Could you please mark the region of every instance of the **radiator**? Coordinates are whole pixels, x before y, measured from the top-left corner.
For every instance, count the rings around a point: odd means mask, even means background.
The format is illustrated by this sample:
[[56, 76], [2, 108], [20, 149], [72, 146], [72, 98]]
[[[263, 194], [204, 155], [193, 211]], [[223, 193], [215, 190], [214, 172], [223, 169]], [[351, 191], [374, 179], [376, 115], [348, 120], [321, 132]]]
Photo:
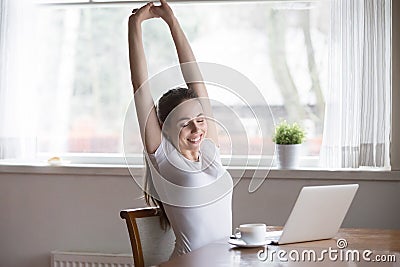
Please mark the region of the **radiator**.
[[51, 267], [134, 267], [132, 255], [128, 254], [108, 254], [92, 253], [74, 252], [52, 251], [51, 254]]

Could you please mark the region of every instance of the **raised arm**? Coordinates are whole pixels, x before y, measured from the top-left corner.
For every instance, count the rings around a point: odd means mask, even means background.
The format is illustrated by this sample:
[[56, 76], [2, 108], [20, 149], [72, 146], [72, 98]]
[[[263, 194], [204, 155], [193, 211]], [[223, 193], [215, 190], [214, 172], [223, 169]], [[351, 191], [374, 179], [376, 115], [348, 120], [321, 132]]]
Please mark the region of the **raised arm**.
[[141, 25], [143, 21], [158, 16], [152, 12], [153, 3], [149, 3], [139, 9], [129, 17], [128, 32], [129, 54], [129, 59], [131, 74], [131, 78], [134, 91], [134, 97], [137, 114], [142, 141], [145, 148], [148, 153], [154, 153], [160, 144], [161, 142], [161, 130], [155, 110], [154, 101], [152, 97], [148, 83], [146, 83], [148, 76], [147, 64], [143, 46]]
[[[216, 124], [213, 118], [212, 110], [205, 84], [204, 84], [202, 76], [195, 57], [189, 42], [172, 10], [166, 0], [160, 0], [161, 4], [160, 6], [154, 6], [154, 13], [161, 17], [168, 25], [176, 48], [183, 76], [187, 84], [187, 86], [193, 89], [199, 97], [205, 114], [209, 119], [207, 120], [208, 126], [207, 137], [213, 140], [216, 146], [219, 146]], [[196, 81], [198, 82], [191, 82]]]

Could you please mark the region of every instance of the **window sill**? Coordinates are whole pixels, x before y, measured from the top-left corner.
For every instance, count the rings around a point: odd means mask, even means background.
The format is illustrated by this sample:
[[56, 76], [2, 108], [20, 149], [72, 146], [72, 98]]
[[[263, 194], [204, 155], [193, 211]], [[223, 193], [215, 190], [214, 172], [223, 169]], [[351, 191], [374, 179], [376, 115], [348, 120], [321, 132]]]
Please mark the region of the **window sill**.
[[[269, 179], [290, 179], [313, 180], [355, 180], [378, 181], [400, 181], [400, 171], [380, 170], [324, 170], [313, 168], [305, 168], [293, 170], [282, 170], [274, 168], [270, 170], [266, 168], [246, 167], [229, 167], [227, 168], [233, 178], [245, 178], [250, 179], [255, 175], [260, 179], [266, 177]], [[10, 164], [0, 163], [0, 174], [33, 174], [56, 175], [70, 175], [93, 176], [130, 176], [130, 174], [137, 176], [141, 176], [144, 171], [142, 165], [134, 165], [129, 168], [125, 165], [99, 164], [68, 164], [57, 166], [53, 166], [46, 164]]]

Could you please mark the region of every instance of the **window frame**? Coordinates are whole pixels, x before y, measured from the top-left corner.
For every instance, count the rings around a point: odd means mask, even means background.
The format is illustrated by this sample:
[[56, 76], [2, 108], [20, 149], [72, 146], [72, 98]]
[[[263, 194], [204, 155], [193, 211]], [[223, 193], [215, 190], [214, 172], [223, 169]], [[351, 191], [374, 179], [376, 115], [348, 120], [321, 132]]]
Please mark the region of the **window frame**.
[[[400, 107], [393, 103], [400, 103], [400, 77], [392, 75], [392, 127], [390, 159], [391, 163], [391, 170], [396, 171], [400, 170], [400, 136], [400, 111]], [[124, 164], [124, 158], [119, 155], [121, 154], [103, 153], [100, 155], [94, 155], [90, 152], [91, 156], [83, 153], [69, 153], [65, 155], [59, 155], [65, 157], [66, 161], [70, 161], [71, 163], [88, 164], [92, 165], [95, 164], [101, 165], [108, 164], [115, 165]], [[37, 1], [37, 5], [52, 6], [56, 7], [59, 6], [110, 6], [131, 4], [139, 6], [148, 2], [146, 1], [114, 1], [90, 0], [58, 2], [42, 0], [44, 1]], [[393, 31], [396, 27], [395, 25], [400, 25], [399, 17], [392, 17], [392, 73], [396, 73], [400, 72], [400, 53], [397, 49], [393, 49], [393, 47], [400, 47], [400, 41], [399, 34]], [[317, 167], [318, 157], [302, 158], [301, 168], [306, 169], [312, 166]], [[392, 14], [396, 14], [396, 11], [400, 11], [400, 2], [392, 1]], [[138, 155], [134, 163], [140, 165], [141, 165], [142, 155]], [[192, 3], [213, 2], [213, 0], [196, 0], [190, 2]], [[217, 2], [245, 2], [241, 0], [218, 0]], [[170, 0], [171, 3], [186, 3], [189, 1], [175, 0]], [[43, 155], [38, 155], [38, 159], [42, 160], [50, 156], [43, 153]], [[238, 164], [232, 164], [236, 167], [244, 167], [239, 161]], [[227, 164], [227, 157], [222, 157], [223, 162]], [[257, 164], [249, 164], [250, 168], [255, 167]], [[307, 0], [310, 2], [316, 2], [322, 0]], [[304, 161], [314, 162], [310, 164], [304, 163]], [[269, 0], [259, 0], [262, 1], [269, 2]], [[256, 159], [252, 159], [253, 162], [258, 160]], [[289, 0], [285, 2], [294, 2]], [[319, 167], [318, 170], [324, 170]]]

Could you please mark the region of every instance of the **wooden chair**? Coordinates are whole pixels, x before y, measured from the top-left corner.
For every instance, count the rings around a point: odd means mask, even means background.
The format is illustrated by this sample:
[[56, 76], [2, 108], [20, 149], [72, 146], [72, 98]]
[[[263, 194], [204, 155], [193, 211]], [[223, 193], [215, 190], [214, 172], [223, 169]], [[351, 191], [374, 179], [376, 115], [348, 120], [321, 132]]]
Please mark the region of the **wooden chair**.
[[129, 234], [133, 254], [134, 264], [135, 267], [141, 267], [155, 265], [168, 260], [174, 249], [175, 235], [171, 229], [165, 231], [161, 229], [159, 221], [158, 208], [154, 207], [146, 207], [144, 208], [130, 209], [122, 210], [120, 213], [121, 218], [125, 219]]

